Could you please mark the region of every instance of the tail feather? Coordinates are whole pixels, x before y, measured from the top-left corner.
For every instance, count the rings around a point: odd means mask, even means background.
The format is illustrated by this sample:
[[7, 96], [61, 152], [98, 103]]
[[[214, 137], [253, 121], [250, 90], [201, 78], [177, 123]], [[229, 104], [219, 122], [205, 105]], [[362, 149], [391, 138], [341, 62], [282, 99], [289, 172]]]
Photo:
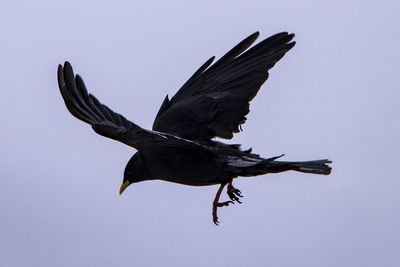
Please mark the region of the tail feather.
[[297, 162], [291, 162], [277, 161], [268, 159], [258, 164], [245, 169], [241, 176], [248, 176], [259, 175], [269, 173], [276, 173], [288, 171], [292, 170], [301, 172], [305, 173], [309, 173], [325, 175], [329, 175], [332, 168], [328, 164], [333, 163], [328, 159]]
[[331, 169], [332, 169], [328, 164], [332, 163], [333, 162], [327, 159], [323, 159], [325, 160], [318, 160], [299, 162], [289, 162], [273, 161], [269, 163], [272, 168], [279, 168], [284, 169], [284, 171], [288, 170], [292, 170], [307, 173], [312, 173], [317, 174], [328, 175], [331, 173]]

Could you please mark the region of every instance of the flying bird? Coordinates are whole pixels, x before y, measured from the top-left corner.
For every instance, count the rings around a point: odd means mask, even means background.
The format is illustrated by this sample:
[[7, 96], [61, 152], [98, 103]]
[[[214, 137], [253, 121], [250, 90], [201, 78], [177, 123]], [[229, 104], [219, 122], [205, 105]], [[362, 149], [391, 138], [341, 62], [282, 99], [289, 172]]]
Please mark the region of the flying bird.
[[[125, 168], [123, 182], [120, 188], [120, 194], [131, 184], [148, 180], [160, 180], [194, 186], [220, 185], [212, 204], [212, 212], [213, 222], [218, 225], [217, 208], [241, 202], [241, 191], [233, 186], [233, 178], [255, 176], [270, 173], [277, 173], [291, 170], [300, 172], [327, 175], [332, 171], [328, 159], [297, 162], [288, 162], [276, 160], [282, 156], [264, 158], [248, 149], [243, 151], [239, 144], [227, 144], [213, 139], [217, 137], [231, 139], [234, 133], [241, 131], [241, 125], [245, 123], [249, 108], [249, 103], [256, 95], [263, 83], [268, 79], [269, 71], [295, 44], [294, 35], [284, 32], [276, 34], [251, 47], [259, 35], [258, 31], [242, 41], [212, 65], [215, 57], [211, 57], [191, 76], [171, 99], [166, 96], [155, 118], [152, 130], [144, 129], [109, 108], [88, 92], [82, 78], [74, 73], [70, 62], [58, 66], [58, 85], [67, 108], [73, 116], [89, 124], [96, 133], [123, 143], [138, 150], [130, 159]], [[229, 201], [221, 201], [220, 197], [226, 185]]]

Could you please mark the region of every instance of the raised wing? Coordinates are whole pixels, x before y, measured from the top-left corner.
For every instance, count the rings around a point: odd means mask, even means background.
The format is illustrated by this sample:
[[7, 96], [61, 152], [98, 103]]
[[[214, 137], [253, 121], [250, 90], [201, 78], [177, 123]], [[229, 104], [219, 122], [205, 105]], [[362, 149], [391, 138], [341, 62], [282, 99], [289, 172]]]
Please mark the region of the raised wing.
[[73, 70], [71, 65], [69, 62], [65, 62], [64, 67], [59, 64], [58, 71], [58, 83], [60, 91], [67, 108], [73, 116], [91, 125], [94, 130], [99, 134], [104, 136], [121, 142], [138, 149], [144, 148], [150, 140], [149, 132], [143, 129], [125, 118], [121, 115], [113, 111], [106, 106], [100, 103], [93, 95], [88, 93], [82, 78], [78, 75], [74, 76]]
[[248, 37], [237, 45], [211, 66], [215, 57], [211, 58], [200, 67], [180, 89], [170, 101], [167, 95], [161, 106], [153, 125], [153, 130], [169, 133], [193, 140], [206, 140], [216, 137], [229, 139], [233, 137], [233, 133], [239, 132], [240, 127], [246, 120], [246, 116], [249, 112], [249, 102], [255, 97], [261, 86], [268, 79], [268, 72], [295, 44], [292, 40], [295, 35], [285, 32], [277, 34], [248, 49], [257, 38], [260, 33], [256, 32]]
[[167, 133], [161, 133], [144, 129], [126, 119], [121, 115], [115, 112], [100, 102], [91, 94], [87, 90], [82, 79], [79, 75], [74, 75], [72, 67], [69, 62], [65, 62], [64, 67], [59, 64], [58, 71], [58, 83], [60, 91], [67, 108], [73, 116], [91, 125], [94, 131], [101, 135], [121, 142], [144, 152], [169, 153], [178, 149], [184, 149], [201, 150], [211, 152], [215, 152], [216, 148], [210, 147], [206, 145], [189, 140], [184, 139]]

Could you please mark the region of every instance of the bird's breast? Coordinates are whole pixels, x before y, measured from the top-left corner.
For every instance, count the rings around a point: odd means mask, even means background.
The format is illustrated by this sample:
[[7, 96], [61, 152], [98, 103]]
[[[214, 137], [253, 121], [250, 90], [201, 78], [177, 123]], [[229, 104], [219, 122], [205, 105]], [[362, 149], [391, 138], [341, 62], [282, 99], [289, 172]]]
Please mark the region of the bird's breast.
[[144, 162], [150, 173], [157, 179], [183, 184], [197, 186], [217, 184], [220, 183], [220, 178], [224, 171], [224, 166], [219, 162], [215, 161], [212, 157], [191, 151], [180, 151], [178, 150], [173, 153], [145, 155]]

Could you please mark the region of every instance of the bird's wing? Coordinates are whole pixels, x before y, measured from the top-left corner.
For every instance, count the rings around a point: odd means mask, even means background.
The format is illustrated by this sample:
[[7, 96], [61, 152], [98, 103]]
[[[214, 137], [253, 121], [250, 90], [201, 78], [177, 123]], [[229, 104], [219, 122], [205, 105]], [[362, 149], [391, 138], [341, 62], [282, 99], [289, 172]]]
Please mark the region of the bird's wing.
[[210, 139], [214, 137], [220, 137], [228, 139], [232, 138], [234, 133], [239, 132], [240, 127], [246, 120], [246, 116], [249, 112], [249, 103], [256, 95], [261, 86], [268, 79], [268, 71], [296, 44], [292, 40], [295, 35], [284, 32], [272, 36], [249, 49], [260, 33], [256, 32], [242, 41], [211, 66], [215, 57], [211, 58], [199, 68], [170, 100], [166, 97], [159, 110], [153, 125], [153, 130], [170, 133], [188, 139]]
[[[243, 153], [238, 149], [237, 145], [226, 145], [212, 142], [204, 143], [186, 139], [172, 134], [147, 130], [140, 127], [102, 104], [91, 94], [87, 90], [82, 79], [79, 75], [74, 75], [71, 63], [65, 62], [64, 67], [59, 64], [58, 71], [58, 84], [63, 98], [67, 108], [73, 116], [91, 125], [95, 132], [103, 136], [119, 141], [144, 152], [169, 153], [178, 151], [184, 149], [207, 152], [211, 155], [223, 161], [227, 159], [231, 161], [238, 161]], [[246, 160], [253, 162], [259, 158], [258, 155], [252, 154], [246, 155]]]
[[58, 83], [60, 91], [67, 108], [73, 116], [91, 125], [94, 131], [101, 135], [121, 142], [140, 150], [158, 149], [160, 143], [171, 146], [177, 145], [170, 142], [166, 142], [166, 138], [159, 135], [155, 132], [143, 129], [101, 103], [91, 94], [87, 90], [82, 78], [78, 75], [74, 75], [72, 67], [69, 62], [65, 62], [64, 67], [60, 64], [58, 70]]

